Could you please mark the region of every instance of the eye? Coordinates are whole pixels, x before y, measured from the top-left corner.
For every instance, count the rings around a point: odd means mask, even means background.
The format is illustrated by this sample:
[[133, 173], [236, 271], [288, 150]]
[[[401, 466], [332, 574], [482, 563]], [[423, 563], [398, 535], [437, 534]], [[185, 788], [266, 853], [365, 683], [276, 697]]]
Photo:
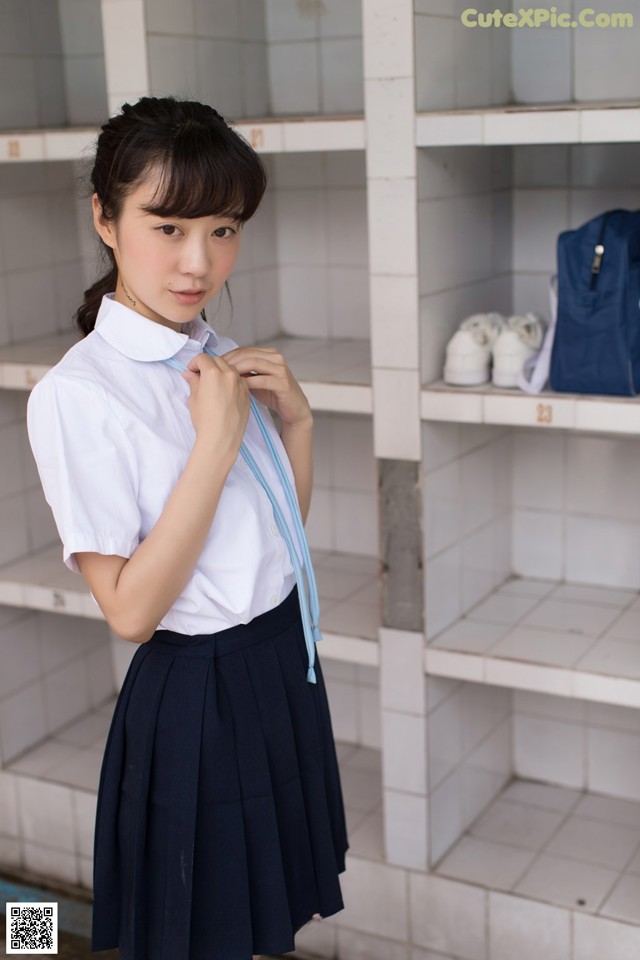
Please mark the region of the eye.
[[173, 236], [175, 235], [174, 231], [178, 230], [174, 225], [165, 224], [155, 229], [162, 232], [166, 236]]
[[[220, 227], [213, 231], [213, 235], [217, 237], [222, 238], [234, 236], [236, 232], [233, 228], [228, 226], [223, 226], [225, 227]], [[229, 231], [229, 233], [225, 235], [225, 231]]]

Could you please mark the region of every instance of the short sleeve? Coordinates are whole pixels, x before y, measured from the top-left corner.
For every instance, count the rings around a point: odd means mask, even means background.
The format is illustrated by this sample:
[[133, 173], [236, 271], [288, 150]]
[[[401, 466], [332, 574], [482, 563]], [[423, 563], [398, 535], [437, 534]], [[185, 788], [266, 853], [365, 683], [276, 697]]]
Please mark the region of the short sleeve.
[[140, 541], [141, 517], [138, 505], [138, 467], [134, 448], [124, 428], [111, 410], [104, 390], [90, 381], [61, 375], [47, 375], [33, 387], [27, 403], [27, 431], [46, 500], [51, 508], [63, 547], [63, 562], [74, 572], [81, 572], [73, 555], [77, 551], [91, 551], [130, 557]]

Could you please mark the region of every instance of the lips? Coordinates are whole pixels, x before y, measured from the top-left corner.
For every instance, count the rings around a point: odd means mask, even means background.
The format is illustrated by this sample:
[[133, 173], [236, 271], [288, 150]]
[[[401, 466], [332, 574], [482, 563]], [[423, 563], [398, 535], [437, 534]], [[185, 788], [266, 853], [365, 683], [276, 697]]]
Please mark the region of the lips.
[[186, 290], [182, 291], [170, 291], [178, 302], [185, 305], [192, 305], [202, 300], [206, 294], [206, 290]]

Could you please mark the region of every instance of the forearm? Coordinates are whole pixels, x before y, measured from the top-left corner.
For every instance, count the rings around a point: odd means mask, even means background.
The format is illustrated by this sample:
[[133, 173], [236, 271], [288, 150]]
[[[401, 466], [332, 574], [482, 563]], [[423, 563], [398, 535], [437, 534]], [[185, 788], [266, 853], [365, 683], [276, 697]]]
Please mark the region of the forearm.
[[231, 454], [219, 458], [210, 448], [199, 445], [196, 441], [184, 469], [157, 522], [123, 567], [116, 585], [115, 607], [120, 612], [117, 620], [124, 638], [138, 643], [147, 641], [187, 584], [202, 551], [214, 517], [227, 475], [234, 461]]
[[294, 474], [297, 495], [303, 522], [303, 524], [306, 520], [310, 506], [313, 481], [312, 440], [313, 428], [313, 418], [311, 414], [306, 419], [292, 424], [284, 422], [282, 426], [281, 438], [287, 452]]

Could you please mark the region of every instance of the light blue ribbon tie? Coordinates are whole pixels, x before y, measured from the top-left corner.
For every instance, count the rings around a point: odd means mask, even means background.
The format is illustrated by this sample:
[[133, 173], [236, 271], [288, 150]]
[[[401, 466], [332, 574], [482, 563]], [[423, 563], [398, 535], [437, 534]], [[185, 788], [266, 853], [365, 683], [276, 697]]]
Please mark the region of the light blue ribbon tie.
[[[319, 601], [315, 577], [297, 497], [292, 488], [272, 438], [259, 411], [256, 401], [250, 394], [250, 405], [273, 460], [293, 519], [307, 577], [307, 585], [290, 531], [279, 504], [269, 485], [244, 442], [240, 445], [240, 453], [259, 483], [265, 491], [272, 505], [276, 522], [287, 545], [296, 577], [304, 634], [309, 660], [307, 675], [307, 682], [317, 683], [314, 667], [315, 657], [315, 643], [323, 638], [318, 626], [319, 616]], [[164, 362], [182, 371], [187, 371], [188, 367], [173, 357], [164, 359]], [[205, 344], [204, 351], [212, 356], [219, 356]]]

